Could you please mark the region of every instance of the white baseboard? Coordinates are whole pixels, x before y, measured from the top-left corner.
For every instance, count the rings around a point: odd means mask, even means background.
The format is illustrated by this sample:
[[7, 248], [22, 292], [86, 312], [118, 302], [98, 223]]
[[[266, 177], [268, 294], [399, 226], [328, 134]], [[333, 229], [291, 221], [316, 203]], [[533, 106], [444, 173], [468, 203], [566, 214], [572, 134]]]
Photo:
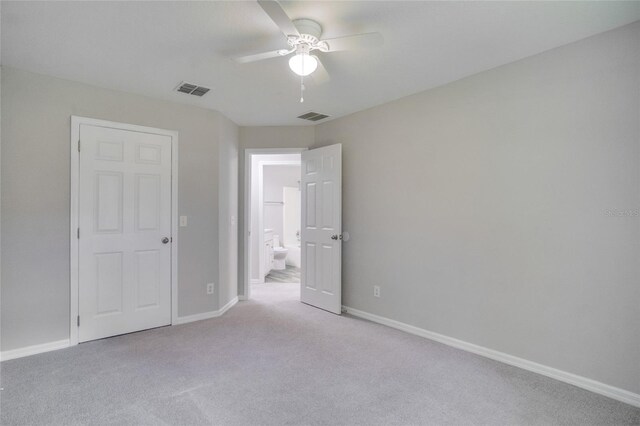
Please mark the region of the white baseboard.
[[[68, 339], [41, 344], [0, 352], [0, 361], [5, 361], [51, 351], [66, 348], [70, 346], [70, 340]], [[238, 297], [235, 297], [219, 310], [215, 311], [202, 313], [183, 317], [179, 317], [173, 325], [182, 324], [221, 316], [238, 302]]]
[[221, 308], [219, 310], [201, 313], [187, 316], [179, 317], [176, 320], [172, 325], [178, 325], [217, 317], [221, 316], [238, 302], [238, 297], [234, 297], [234, 298]]
[[640, 395], [626, 390], [609, 385], [578, 375], [557, 369], [514, 356], [457, 339], [394, 320], [345, 306], [343, 306], [343, 312], [374, 322], [432, 340], [507, 364], [540, 374], [593, 392], [640, 408]]
[[232, 307], [239, 302], [239, 298], [240, 297], [236, 296], [220, 309], [219, 308], [220, 315], [222, 315], [226, 312]]
[[35, 345], [1, 352], [0, 355], [0, 360], [3, 361], [24, 357], [41, 353], [52, 351], [69, 347], [70, 343], [69, 339], [64, 339], [66, 340], [62, 340]]

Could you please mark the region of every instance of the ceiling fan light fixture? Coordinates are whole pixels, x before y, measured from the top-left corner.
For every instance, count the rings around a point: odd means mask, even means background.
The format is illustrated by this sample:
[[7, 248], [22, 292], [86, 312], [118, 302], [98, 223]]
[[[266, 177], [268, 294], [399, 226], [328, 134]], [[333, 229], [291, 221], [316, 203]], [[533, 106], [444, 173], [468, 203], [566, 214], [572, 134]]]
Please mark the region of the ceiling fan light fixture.
[[308, 54], [303, 52], [304, 53], [298, 53], [291, 57], [289, 61], [289, 66], [292, 71], [296, 74], [300, 76], [306, 76], [312, 73], [316, 70], [318, 66], [318, 62], [316, 58]]

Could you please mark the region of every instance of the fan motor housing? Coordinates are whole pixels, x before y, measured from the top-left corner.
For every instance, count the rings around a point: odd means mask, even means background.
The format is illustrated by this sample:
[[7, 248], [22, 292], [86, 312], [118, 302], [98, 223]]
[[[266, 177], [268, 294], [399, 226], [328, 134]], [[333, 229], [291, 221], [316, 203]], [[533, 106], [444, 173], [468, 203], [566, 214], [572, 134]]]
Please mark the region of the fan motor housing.
[[310, 44], [314, 44], [318, 42], [322, 34], [322, 28], [320, 24], [315, 21], [308, 19], [299, 19], [291, 21], [300, 33], [301, 37], [300, 36], [301, 41], [306, 42]]

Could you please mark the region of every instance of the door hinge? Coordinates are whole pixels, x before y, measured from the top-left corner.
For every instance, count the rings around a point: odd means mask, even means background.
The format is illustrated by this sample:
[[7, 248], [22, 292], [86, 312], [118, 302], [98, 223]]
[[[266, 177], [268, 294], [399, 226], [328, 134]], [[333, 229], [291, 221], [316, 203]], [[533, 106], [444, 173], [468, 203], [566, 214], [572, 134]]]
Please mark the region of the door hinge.
[[81, 229], [77, 228], [77, 237], [79, 240], [80, 236], [80, 230]]
[[77, 319], [77, 325], [79, 328], [80, 324], [80, 317], [78, 314]]
[[79, 139], [78, 141], [78, 145], [77, 149], [78, 147], [78, 152], [80, 152], [81, 148], [81, 143]]

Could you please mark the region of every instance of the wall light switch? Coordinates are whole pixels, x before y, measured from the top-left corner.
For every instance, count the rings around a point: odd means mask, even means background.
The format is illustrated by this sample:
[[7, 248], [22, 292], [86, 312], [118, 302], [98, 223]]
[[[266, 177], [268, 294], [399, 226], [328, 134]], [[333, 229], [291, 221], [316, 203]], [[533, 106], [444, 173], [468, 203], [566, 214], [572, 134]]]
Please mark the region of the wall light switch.
[[179, 221], [180, 228], [181, 227], [186, 227], [187, 225], [187, 216], [180, 216]]

